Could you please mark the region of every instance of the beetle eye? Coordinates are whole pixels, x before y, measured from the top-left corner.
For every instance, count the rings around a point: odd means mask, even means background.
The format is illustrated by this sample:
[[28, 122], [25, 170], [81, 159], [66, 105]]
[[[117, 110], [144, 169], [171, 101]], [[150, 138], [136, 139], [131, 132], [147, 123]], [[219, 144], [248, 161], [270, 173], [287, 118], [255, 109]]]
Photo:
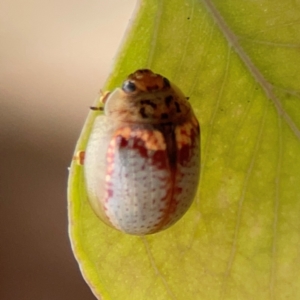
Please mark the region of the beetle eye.
[[136, 88], [135, 84], [131, 81], [125, 81], [122, 86], [122, 90], [127, 93], [130, 93], [135, 91], [136, 89]]

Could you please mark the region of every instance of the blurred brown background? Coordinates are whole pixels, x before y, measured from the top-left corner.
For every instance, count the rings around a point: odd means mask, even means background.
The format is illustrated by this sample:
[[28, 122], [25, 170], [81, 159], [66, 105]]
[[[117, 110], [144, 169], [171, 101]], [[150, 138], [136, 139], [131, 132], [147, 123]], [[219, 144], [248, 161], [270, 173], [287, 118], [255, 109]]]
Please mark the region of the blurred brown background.
[[67, 206], [66, 193], [68, 169], [76, 142], [88, 112], [88, 108], [93, 102], [105, 80], [113, 63], [113, 58], [119, 45], [135, 5], [135, 0], [90, 0], [43, 1], [2, 0], [0, 4], [0, 154], [1, 161], [0, 190], [0, 300], [95, 299], [84, 281], [71, 251], [67, 229]]

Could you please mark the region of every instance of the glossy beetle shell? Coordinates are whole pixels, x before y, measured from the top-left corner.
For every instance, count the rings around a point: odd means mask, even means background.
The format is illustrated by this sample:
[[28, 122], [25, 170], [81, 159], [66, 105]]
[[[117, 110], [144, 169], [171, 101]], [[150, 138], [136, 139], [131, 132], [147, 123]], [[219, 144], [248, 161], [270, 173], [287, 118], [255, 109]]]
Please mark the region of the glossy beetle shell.
[[189, 208], [196, 193], [199, 178], [200, 162], [200, 131], [198, 122], [188, 101], [179, 89], [162, 76], [146, 69], [133, 72], [124, 82], [122, 88], [118, 88], [104, 98], [104, 114], [96, 118], [87, 146], [84, 163], [86, 185], [89, 200], [96, 214], [108, 225], [128, 234], [141, 235], [156, 233], [169, 227], [181, 218]]

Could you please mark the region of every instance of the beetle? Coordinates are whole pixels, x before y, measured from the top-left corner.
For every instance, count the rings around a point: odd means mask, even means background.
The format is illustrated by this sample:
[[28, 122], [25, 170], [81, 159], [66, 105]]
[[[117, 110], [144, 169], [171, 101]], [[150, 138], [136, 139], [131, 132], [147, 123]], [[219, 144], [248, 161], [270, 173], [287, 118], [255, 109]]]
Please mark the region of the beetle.
[[188, 100], [178, 88], [166, 78], [147, 69], [139, 69], [128, 76], [120, 88], [104, 94], [102, 101], [104, 108], [91, 108], [95, 110], [104, 110], [104, 114], [96, 117], [85, 152], [84, 161], [84, 174], [88, 198], [94, 211], [103, 222], [112, 227], [127, 234], [142, 235], [156, 233], [169, 227], [178, 221], [186, 212], [191, 205], [196, 194], [200, 170], [200, 129], [198, 121]]

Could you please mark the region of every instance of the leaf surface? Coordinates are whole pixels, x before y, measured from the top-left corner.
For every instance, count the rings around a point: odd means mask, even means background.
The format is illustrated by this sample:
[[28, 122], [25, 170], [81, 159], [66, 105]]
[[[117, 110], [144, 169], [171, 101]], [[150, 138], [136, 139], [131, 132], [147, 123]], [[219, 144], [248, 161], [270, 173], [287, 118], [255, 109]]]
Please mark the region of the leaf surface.
[[[117, 56], [116, 63], [104, 89], [110, 90], [120, 85], [127, 75], [140, 68], [148, 68], [163, 75], [179, 86], [190, 99], [201, 124], [202, 136], [202, 169], [198, 193], [193, 205], [186, 215], [173, 227], [161, 233], [143, 237], [125, 235], [106, 226], [93, 213], [87, 200], [82, 167], [73, 162], [70, 170], [69, 187], [69, 207], [70, 235], [74, 252], [86, 280], [96, 295], [105, 299], [139, 300], [144, 299], [164, 300], [169, 299], [298, 299], [300, 295], [300, 143], [300, 2], [289, 0], [276, 2], [264, 0], [260, 1], [230, 0], [226, 1], [192, 0], [142, 0], [130, 30]], [[91, 112], [88, 117], [75, 151], [85, 149], [92, 124], [97, 113]]]

